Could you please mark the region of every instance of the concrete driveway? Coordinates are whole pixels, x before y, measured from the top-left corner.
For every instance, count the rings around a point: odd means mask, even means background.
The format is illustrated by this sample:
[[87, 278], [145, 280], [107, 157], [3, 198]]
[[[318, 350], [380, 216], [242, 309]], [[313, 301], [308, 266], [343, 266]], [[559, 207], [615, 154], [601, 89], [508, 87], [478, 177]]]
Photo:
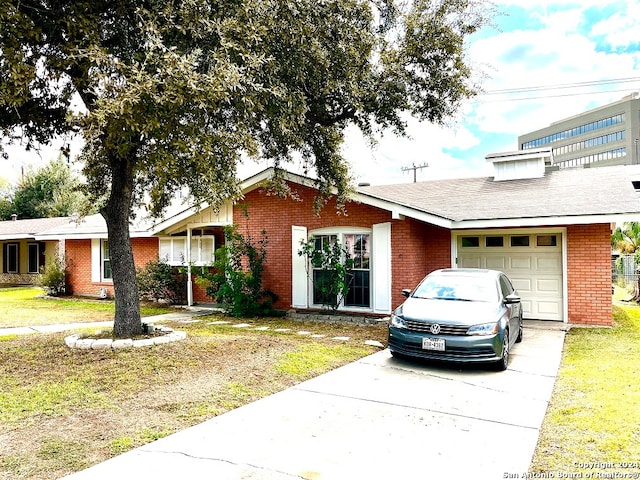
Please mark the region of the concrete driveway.
[[565, 331], [528, 324], [525, 329], [525, 340], [513, 349], [510, 367], [506, 372], [493, 372], [480, 368], [462, 368], [414, 363], [395, 359], [385, 350], [283, 391], [127, 453], [68, 477], [73, 480], [130, 478], [183, 479], [388, 479], [392, 478], [481, 479], [521, 478], [527, 472], [554, 383], [560, 361]]

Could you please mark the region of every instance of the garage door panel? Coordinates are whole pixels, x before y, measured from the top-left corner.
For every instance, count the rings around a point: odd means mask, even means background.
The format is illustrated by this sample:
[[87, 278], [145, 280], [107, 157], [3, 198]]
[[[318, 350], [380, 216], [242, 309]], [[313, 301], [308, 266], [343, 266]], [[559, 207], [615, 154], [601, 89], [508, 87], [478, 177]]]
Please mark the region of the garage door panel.
[[531, 300], [527, 300], [523, 298], [521, 302], [523, 314], [523, 318], [527, 318], [531, 317], [533, 308]]
[[507, 265], [507, 258], [504, 256], [490, 256], [486, 258], [486, 268], [490, 269], [499, 270], [504, 270]]
[[482, 257], [478, 255], [479, 256], [469, 256], [461, 257], [458, 259], [461, 268], [483, 268], [482, 261]]
[[561, 259], [556, 256], [554, 257], [550, 256], [536, 257], [536, 270], [540, 272], [545, 271], [557, 272], [561, 269], [562, 265], [561, 263]]
[[510, 259], [510, 269], [515, 271], [520, 270], [525, 270], [530, 271], [532, 268], [532, 258], [529, 256], [511, 256]]
[[535, 293], [550, 293], [556, 295], [561, 291], [561, 278], [537, 278], [535, 283], [536, 285]]
[[[533, 282], [531, 278], [522, 278], [514, 277], [510, 276], [514, 287], [521, 295], [524, 293], [531, 293], [533, 290]], [[505, 272], [508, 276], [509, 276], [509, 272]]]
[[559, 302], [555, 301], [536, 301], [535, 304], [536, 308], [534, 313], [537, 314], [535, 318], [546, 319], [553, 319], [560, 314], [560, 306]]

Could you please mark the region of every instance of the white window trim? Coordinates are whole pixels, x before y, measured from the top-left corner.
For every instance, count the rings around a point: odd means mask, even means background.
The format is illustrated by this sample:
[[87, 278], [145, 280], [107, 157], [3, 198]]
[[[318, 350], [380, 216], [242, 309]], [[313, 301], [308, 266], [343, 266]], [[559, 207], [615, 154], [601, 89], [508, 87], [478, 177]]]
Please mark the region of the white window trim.
[[[169, 236], [159, 237], [159, 247], [163, 241], [170, 241], [170, 247], [168, 257], [166, 255], [162, 256], [159, 249], [159, 259], [171, 266], [186, 266], [190, 263], [196, 266], [207, 266], [212, 264], [215, 259], [214, 255], [215, 249], [215, 236], [211, 235], [191, 235], [191, 245], [188, 245], [189, 236]], [[205, 260], [202, 259], [202, 243], [207, 240], [211, 240], [211, 259]], [[183, 260], [174, 259], [176, 250], [175, 245], [182, 242], [184, 256]], [[193, 248], [194, 241], [197, 242], [197, 250]]]
[[94, 283], [113, 283], [112, 278], [104, 278], [103, 263], [103, 243], [108, 239], [98, 238], [91, 238], [91, 281]]

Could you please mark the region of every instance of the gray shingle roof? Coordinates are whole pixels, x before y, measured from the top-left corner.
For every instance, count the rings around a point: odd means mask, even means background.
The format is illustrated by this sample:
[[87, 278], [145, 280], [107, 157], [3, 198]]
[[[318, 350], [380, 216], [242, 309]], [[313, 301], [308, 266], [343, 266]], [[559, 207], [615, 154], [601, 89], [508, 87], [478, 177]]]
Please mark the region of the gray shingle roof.
[[6, 239], [9, 238], [21, 238], [32, 237], [37, 233], [62, 226], [71, 222], [71, 217], [55, 217], [49, 218], [31, 219], [0, 221], [0, 238]]
[[640, 166], [614, 166], [608, 167], [566, 169], [548, 172], [541, 178], [495, 181], [492, 177], [440, 180], [395, 185], [358, 187], [359, 193], [405, 206], [455, 222], [482, 220], [624, 214], [640, 214], [640, 195], [631, 184], [632, 180], [640, 180]]

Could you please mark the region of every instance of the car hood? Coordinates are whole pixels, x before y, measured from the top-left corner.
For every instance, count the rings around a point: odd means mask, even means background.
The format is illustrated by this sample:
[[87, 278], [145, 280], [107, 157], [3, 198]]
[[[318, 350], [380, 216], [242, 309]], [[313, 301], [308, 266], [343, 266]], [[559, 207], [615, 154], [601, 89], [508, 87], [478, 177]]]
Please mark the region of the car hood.
[[407, 320], [431, 323], [463, 325], [475, 325], [497, 321], [502, 315], [504, 307], [501, 303], [495, 302], [476, 302], [456, 300], [447, 300], [412, 298], [408, 298], [402, 306], [402, 316]]

